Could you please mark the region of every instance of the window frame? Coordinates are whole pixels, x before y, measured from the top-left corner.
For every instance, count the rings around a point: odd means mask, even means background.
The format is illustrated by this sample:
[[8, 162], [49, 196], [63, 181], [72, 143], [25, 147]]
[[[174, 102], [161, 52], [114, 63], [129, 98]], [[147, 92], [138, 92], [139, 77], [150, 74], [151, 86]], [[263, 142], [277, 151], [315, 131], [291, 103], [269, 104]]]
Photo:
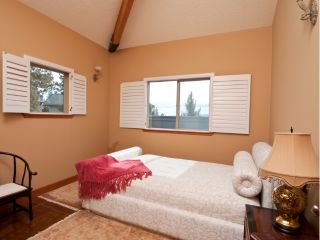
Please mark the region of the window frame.
[[[60, 116], [87, 115], [87, 80], [86, 76], [74, 72], [72, 68], [65, 67], [54, 63], [27, 55], [22, 56], [11, 54], [5, 51], [2, 51], [2, 113], [17, 113], [22, 114], [25, 116], [29, 115], [32, 116]], [[66, 75], [68, 75], [68, 79], [64, 79], [64, 84], [68, 85], [68, 89], [64, 93], [65, 98], [67, 98], [67, 108], [65, 107], [64, 112], [31, 112], [31, 71], [32, 65], [54, 70], [58, 72], [62, 72]]]
[[28, 55], [24, 55], [24, 58], [29, 61], [30, 71], [30, 82], [31, 80], [31, 69], [32, 65], [36, 65], [37, 66], [46, 68], [49, 70], [57, 71], [58, 72], [64, 73], [68, 76], [64, 80], [64, 82], [67, 86], [67, 91], [64, 91], [64, 112], [31, 112], [30, 109], [28, 114], [33, 115], [72, 115], [72, 113], [70, 110], [72, 104], [71, 95], [71, 78], [72, 78], [74, 74], [74, 70], [70, 68], [54, 63], [34, 57]]
[[[211, 123], [210, 119], [211, 113], [211, 100], [212, 84], [215, 74], [213, 73], [202, 73], [200, 74], [196, 74], [178, 75], [168, 76], [152, 77], [144, 78], [144, 82], [146, 83], [147, 93], [146, 100], [147, 108], [146, 121], [146, 125], [145, 130], [150, 131], [174, 132], [201, 133], [211, 133], [210, 128], [211, 130]], [[209, 80], [210, 84], [209, 85], [209, 101], [208, 106], [209, 110], [208, 119], [208, 130], [188, 129], [183, 129], [179, 128], [180, 108], [180, 83], [188, 81], [202, 81], [204, 80]], [[151, 128], [149, 125], [149, 106], [148, 108], [150, 98], [150, 94], [149, 87], [151, 82], [164, 82], [167, 81], [177, 81], [176, 106], [176, 118], [175, 129], [159, 128]]]
[[[207, 74], [199, 74], [159, 77], [145, 78], [141, 81], [120, 82], [120, 109], [119, 128], [140, 129], [149, 132], [168, 132], [177, 133], [200, 134], [207, 134], [214, 133], [250, 135], [250, 130], [251, 74], [224, 75], [216, 76], [212, 73]], [[210, 100], [209, 107], [209, 131], [197, 131], [199, 130], [188, 131], [179, 129], [149, 128], [147, 126], [148, 116], [147, 112], [149, 107], [147, 96], [148, 92], [147, 81], [172, 80], [176, 80], [178, 77], [184, 79], [189, 79], [196, 76], [205, 77], [210, 75], [210, 89], [209, 96]]]

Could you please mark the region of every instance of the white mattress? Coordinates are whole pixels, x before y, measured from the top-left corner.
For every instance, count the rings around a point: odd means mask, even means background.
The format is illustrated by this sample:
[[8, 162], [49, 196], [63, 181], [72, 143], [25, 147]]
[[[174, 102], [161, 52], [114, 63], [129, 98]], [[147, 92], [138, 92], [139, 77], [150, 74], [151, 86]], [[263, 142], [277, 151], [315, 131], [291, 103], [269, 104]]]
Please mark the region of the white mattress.
[[134, 181], [127, 191], [119, 194], [109, 195], [101, 200], [87, 200], [83, 201], [83, 207], [101, 214], [112, 217], [151, 229], [175, 237], [183, 239], [242, 239], [244, 215], [245, 215], [245, 204], [259, 205], [259, 198], [248, 198], [242, 197], [235, 193], [231, 182], [232, 166], [227, 165], [168, 158], [154, 155], [143, 155], [136, 158], [141, 160], [153, 171], [153, 176], [146, 179]]

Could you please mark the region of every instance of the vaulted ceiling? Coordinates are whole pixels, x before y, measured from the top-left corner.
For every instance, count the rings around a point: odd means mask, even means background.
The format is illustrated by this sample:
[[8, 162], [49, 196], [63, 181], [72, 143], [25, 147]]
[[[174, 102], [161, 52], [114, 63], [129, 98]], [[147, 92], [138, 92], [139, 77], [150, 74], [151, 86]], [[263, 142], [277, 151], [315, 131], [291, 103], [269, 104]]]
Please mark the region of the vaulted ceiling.
[[[128, 20], [123, 33], [119, 49], [170, 41], [210, 35], [220, 33], [229, 32], [272, 25], [273, 18], [277, 2], [277, 0], [135, 0], [132, 7]], [[22, 3], [36, 10], [84, 36], [107, 49], [113, 32], [122, 0], [18, 0]]]

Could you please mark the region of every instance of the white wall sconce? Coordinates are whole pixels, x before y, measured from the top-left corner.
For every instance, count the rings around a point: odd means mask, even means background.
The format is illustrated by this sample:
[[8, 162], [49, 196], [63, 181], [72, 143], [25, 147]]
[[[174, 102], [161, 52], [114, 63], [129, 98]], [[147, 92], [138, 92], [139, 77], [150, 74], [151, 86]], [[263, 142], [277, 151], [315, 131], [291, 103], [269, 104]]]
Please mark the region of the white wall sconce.
[[101, 72], [102, 68], [101, 66], [95, 66], [94, 70], [93, 79], [95, 81], [96, 81], [102, 76]]
[[318, 15], [318, 0], [311, 0], [310, 6], [309, 10], [306, 6], [303, 1], [304, 0], [297, 0], [298, 7], [299, 6], [304, 12], [301, 16], [300, 20], [310, 20], [310, 22], [314, 25], [316, 24]]

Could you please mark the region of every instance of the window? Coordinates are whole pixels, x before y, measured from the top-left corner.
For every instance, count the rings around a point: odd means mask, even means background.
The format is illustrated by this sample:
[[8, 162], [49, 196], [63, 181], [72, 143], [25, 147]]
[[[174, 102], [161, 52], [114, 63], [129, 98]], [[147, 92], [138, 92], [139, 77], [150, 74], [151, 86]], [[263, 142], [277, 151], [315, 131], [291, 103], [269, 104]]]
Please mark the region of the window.
[[74, 70], [57, 64], [29, 56], [20, 57], [3, 52], [3, 112], [19, 113], [40, 114], [86, 114], [86, 79], [84, 76], [74, 73]]
[[174, 129], [176, 128], [177, 110], [176, 112], [177, 102], [177, 81], [164, 81], [162, 82], [149, 82], [149, 100], [148, 104], [149, 108], [148, 110], [149, 124], [149, 128], [155, 128]]
[[216, 76], [212, 73], [206, 73], [204, 74], [197, 74], [173, 76], [145, 78], [144, 81], [130, 82], [121, 83], [120, 90], [120, 128], [132, 128], [165, 130], [181, 131], [226, 133], [249, 134], [250, 90], [251, 74]]
[[149, 108], [148, 114], [149, 122], [148, 128], [179, 129], [190, 130], [209, 131], [209, 101], [210, 79], [199, 79], [197, 80], [181, 80], [171, 81], [149, 82], [149, 100], [148, 104]]
[[178, 125], [180, 129], [191, 129], [207, 131], [209, 130], [209, 102], [210, 84], [210, 80], [185, 81], [181, 81], [179, 85], [180, 85], [180, 106], [179, 125]]
[[47, 68], [39, 65], [31, 64], [30, 83], [30, 112], [48, 112], [63, 113], [69, 110], [64, 108], [69, 104], [64, 102], [68, 99], [65, 96], [65, 86], [68, 81], [69, 74], [65, 72], [60, 72], [53, 70]]

